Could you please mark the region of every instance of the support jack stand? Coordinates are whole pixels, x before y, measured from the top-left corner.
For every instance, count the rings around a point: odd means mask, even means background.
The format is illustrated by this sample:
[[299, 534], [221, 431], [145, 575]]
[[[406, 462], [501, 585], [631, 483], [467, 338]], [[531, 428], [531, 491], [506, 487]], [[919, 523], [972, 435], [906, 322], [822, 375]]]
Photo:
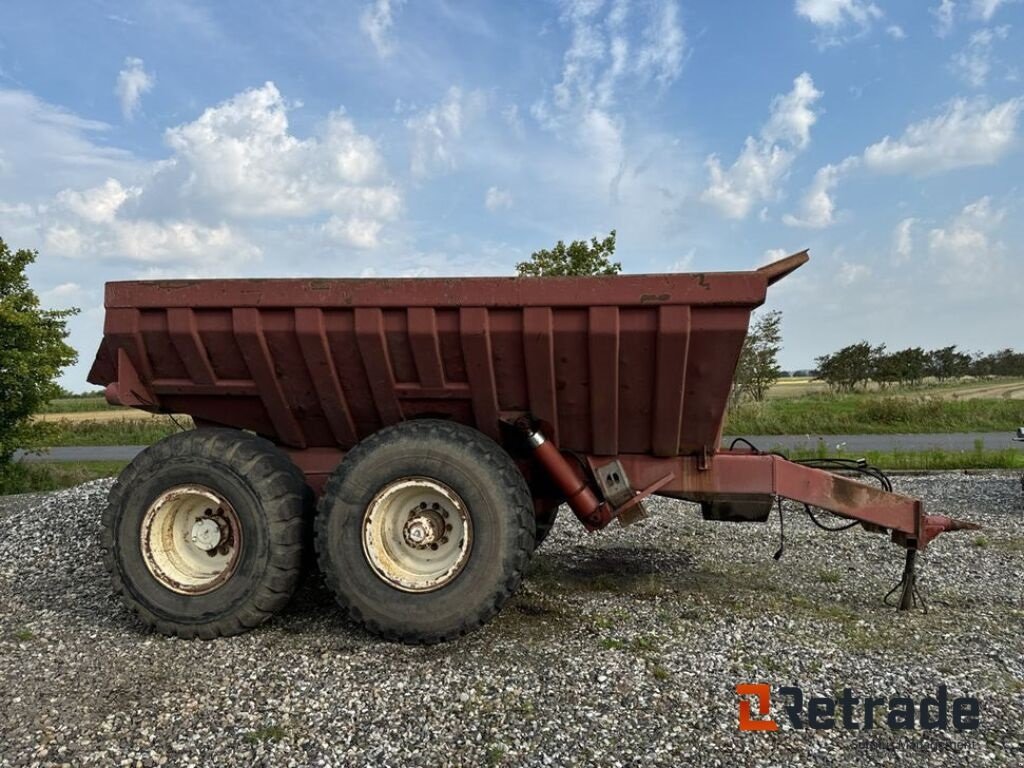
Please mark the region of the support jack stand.
[[885, 603], [891, 605], [890, 598], [899, 591], [899, 601], [897, 605], [898, 610], [905, 611], [920, 606], [926, 614], [928, 611], [927, 606], [917, 586], [915, 569], [917, 549], [913, 547], [907, 549], [904, 569], [902, 579], [884, 598]]

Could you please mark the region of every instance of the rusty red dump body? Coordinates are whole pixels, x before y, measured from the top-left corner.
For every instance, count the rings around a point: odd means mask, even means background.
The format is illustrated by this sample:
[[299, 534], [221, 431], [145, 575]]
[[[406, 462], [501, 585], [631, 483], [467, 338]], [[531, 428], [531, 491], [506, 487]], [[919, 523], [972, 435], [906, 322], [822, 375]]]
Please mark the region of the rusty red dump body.
[[[650, 492], [700, 501], [763, 502], [781, 494], [888, 530], [907, 547], [920, 547], [952, 524], [922, 514], [920, 502], [773, 456], [719, 450], [722, 424], [733, 375], [752, 311], [764, 301], [768, 287], [807, 261], [805, 251], [751, 272], [559, 278], [303, 279], [115, 282], [107, 285], [105, 336], [89, 376], [89, 382], [107, 386], [110, 400], [152, 411], [190, 414], [198, 424], [250, 429], [286, 448], [317, 490], [348, 448], [383, 427], [420, 416], [453, 419], [507, 444], [507, 426], [526, 417], [556, 450], [543, 463], [562, 491], [560, 498], [546, 498], [524, 463], [539, 508], [572, 497], [572, 482], [586, 491], [572, 506], [590, 528], [600, 527]], [[630, 492], [614, 501], [595, 479], [612, 460], [629, 475]], [[582, 461], [560, 461], [560, 455], [573, 454]]]
[[[346, 449], [383, 426], [426, 415], [455, 419], [498, 439], [500, 419], [530, 413], [547, 424], [548, 437], [563, 450], [606, 456], [628, 453], [666, 457], [715, 451], [731, 382], [752, 309], [764, 302], [767, 285], [783, 272], [755, 272], [576, 278], [505, 278], [167, 281], [111, 283], [107, 285], [105, 338], [88, 380], [113, 385], [115, 397], [130, 404], [191, 415], [205, 421], [253, 430], [290, 449]], [[119, 358], [123, 354], [139, 379], [133, 388], [119, 374]]]

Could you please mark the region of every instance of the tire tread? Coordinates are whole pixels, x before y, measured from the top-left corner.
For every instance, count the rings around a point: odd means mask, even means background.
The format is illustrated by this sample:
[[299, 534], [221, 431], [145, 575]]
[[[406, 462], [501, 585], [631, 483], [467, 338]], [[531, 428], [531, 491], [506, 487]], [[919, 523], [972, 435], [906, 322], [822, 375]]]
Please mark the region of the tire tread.
[[[327, 481], [320, 499], [314, 525], [314, 541], [318, 564], [328, 586], [349, 618], [368, 631], [383, 638], [408, 644], [425, 645], [449, 641], [470, 633], [488, 622], [496, 615], [519, 586], [534, 549], [535, 522], [529, 489], [522, 474], [502, 447], [479, 431], [457, 423], [431, 419], [422, 419], [404, 422], [382, 429], [357, 444]], [[496, 591], [486, 598], [451, 631], [442, 633], [423, 632], [412, 626], [385, 626], [374, 620], [366, 618], [347, 596], [343, 577], [326, 544], [328, 513], [334, 498], [343, 494], [350, 468], [357, 466], [362, 458], [383, 446], [403, 440], [412, 435], [451, 444], [468, 445], [481, 464], [500, 488], [503, 496], [511, 501], [509, 506], [517, 527], [516, 546], [506, 548], [501, 566], [504, 577]]]
[[[303, 550], [302, 542], [312, 503], [312, 494], [301, 472], [287, 455], [266, 439], [237, 430], [224, 428], [201, 428], [171, 435], [143, 451], [120, 474], [111, 489], [102, 519], [103, 537], [102, 545], [104, 565], [111, 577], [114, 591], [143, 623], [161, 633], [187, 639], [195, 638], [210, 639], [239, 634], [264, 623], [287, 604], [295, 590], [302, 570]], [[271, 557], [262, 580], [242, 604], [231, 614], [200, 624], [173, 622], [154, 614], [132, 595], [123, 580], [117, 561], [117, 526], [130, 490], [135, 484], [159, 469], [166, 461], [185, 457], [207, 459], [232, 470], [251, 486], [266, 514]], [[262, 463], [266, 469], [254, 472]]]

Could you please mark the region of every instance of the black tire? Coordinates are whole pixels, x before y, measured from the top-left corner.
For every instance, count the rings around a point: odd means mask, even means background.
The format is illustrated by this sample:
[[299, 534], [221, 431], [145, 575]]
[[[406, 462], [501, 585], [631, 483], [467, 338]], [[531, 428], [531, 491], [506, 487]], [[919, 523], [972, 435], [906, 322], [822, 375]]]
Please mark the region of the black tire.
[[[362, 441], [348, 454], [329, 479], [319, 503], [315, 526], [318, 561], [326, 583], [350, 618], [368, 631], [388, 639], [409, 643], [428, 644], [449, 640], [474, 630], [494, 617], [518, 586], [534, 547], [535, 527], [531, 498], [525, 479], [507, 453], [498, 444], [474, 429], [451, 422], [424, 419], [406, 422], [382, 430]], [[409, 592], [392, 585], [375, 571], [363, 547], [364, 516], [381, 489], [410, 476], [443, 483], [463, 500], [473, 529], [466, 562], [452, 579], [433, 591]]]
[[547, 538], [556, 520], [559, 507], [555, 507], [536, 516], [536, 526], [535, 549], [539, 548]]
[[[144, 623], [162, 633], [185, 638], [211, 638], [238, 634], [261, 624], [282, 608], [293, 594], [302, 569], [304, 535], [309, 526], [312, 495], [296, 465], [269, 441], [237, 430], [204, 428], [175, 434], [144, 450], [120, 475], [111, 490], [103, 521], [104, 562], [112, 578], [114, 590]], [[203, 594], [179, 594], [156, 577], [147, 563], [141, 540], [146, 511], [170, 488], [200, 485], [223, 497], [233, 507], [242, 539], [234, 568], [219, 586]]]

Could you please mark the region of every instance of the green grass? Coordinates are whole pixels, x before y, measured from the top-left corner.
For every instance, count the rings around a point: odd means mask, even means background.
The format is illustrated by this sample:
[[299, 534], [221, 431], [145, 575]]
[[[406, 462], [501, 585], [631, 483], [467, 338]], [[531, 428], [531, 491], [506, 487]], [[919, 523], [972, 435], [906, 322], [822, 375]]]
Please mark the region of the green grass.
[[1024, 469], [1024, 452], [1014, 448], [991, 450], [976, 447], [974, 450], [956, 451], [933, 449], [922, 451], [871, 451], [853, 454], [840, 451], [827, 451], [820, 449], [810, 449], [783, 451], [791, 459], [822, 458], [826, 457], [855, 458], [864, 458], [870, 465], [887, 470], [955, 470], [984, 469]]
[[485, 755], [486, 765], [499, 765], [504, 761], [507, 751], [507, 749], [502, 745], [492, 745], [487, 748]]
[[121, 461], [88, 461], [84, 462], [20, 462], [0, 467], [0, 495], [50, 491], [73, 486], [94, 479], [115, 476], [126, 466], [127, 462]]
[[112, 410], [116, 409], [121, 410], [121, 406], [113, 406], [107, 403], [104, 397], [100, 396], [74, 397], [56, 398], [43, 407], [40, 412], [50, 414], [91, 412]]
[[762, 403], [744, 403], [731, 410], [727, 417], [725, 433], [759, 435], [787, 434], [868, 434], [905, 433], [941, 433], [983, 431], [1011, 431], [1024, 423], [1024, 400], [1000, 399], [974, 399], [952, 400], [924, 397], [898, 397], [867, 394], [837, 395], [816, 394], [797, 397], [768, 400]]
[[[66, 446], [143, 445], [148, 445], [180, 430], [169, 417], [155, 418], [147, 418], [141, 419], [118, 419], [102, 421], [83, 421], [59, 420], [48, 424], [51, 433], [46, 440], [49, 447]], [[181, 426], [189, 429], [191, 425], [189, 418], [176, 417]]]
[[649, 670], [652, 676], [657, 680], [664, 681], [670, 678], [671, 674], [668, 669], [659, 663], [655, 663], [649, 666]]

